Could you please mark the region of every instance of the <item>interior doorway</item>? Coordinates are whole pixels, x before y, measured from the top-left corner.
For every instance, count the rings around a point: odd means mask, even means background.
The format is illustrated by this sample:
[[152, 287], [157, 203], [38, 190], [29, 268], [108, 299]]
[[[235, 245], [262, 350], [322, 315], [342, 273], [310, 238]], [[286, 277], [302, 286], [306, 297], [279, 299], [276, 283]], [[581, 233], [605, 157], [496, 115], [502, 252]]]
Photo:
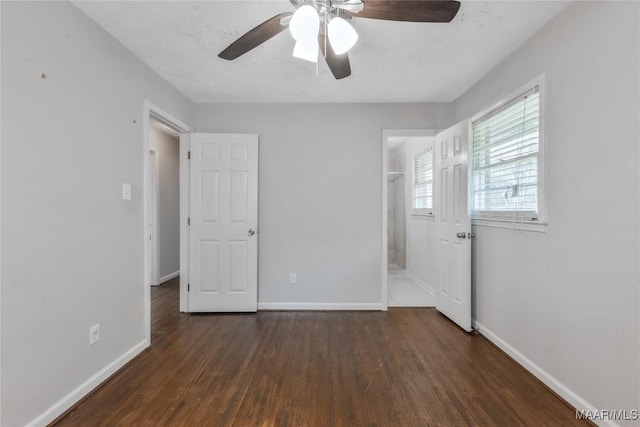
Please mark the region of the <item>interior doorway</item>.
[[[383, 133], [383, 249], [384, 254], [383, 269], [383, 301], [386, 307], [435, 307], [434, 292], [430, 285], [430, 276], [435, 270], [435, 245], [433, 213], [426, 209], [426, 197], [433, 197], [432, 188], [428, 193], [425, 186], [416, 187], [415, 159], [420, 158], [420, 154], [433, 149], [435, 131], [425, 130], [388, 130]], [[419, 202], [416, 206], [416, 196]]]
[[[188, 179], [183, 178], [188, 176], [188, 149], [181, 136], [189, 133], [193, 130], [187, 125], [162, 109], [145, 100], [143, 107], [143, 167], [144, 245], [145, 275], [144, 286], [145, 303], [144, 310], [146, 343], [151, 345], [151, 288], [160, 289], [161, 285], [179, 287], [181, 295], [186, 289], [187, 283], [183, 281], [183, 266], [187, 261], [188, 235], [186, 231], [188, 214]], [[184, 311], [181, 306], [175, 310]], [[184, 298], [180, 298], [181, 305]]]
[[154, 147], [149, 149], [149, 181], [150, 185], [148, 209], [150, 213], [147, 226], [149, 236], [150, 252], [149, 250], [150, 280], [150, 285], [155, 286], [159, 285], [158, 247], [158, 209], [159, 170], [157, 148]]
[[150, 154], [149, 171], [150, 194], [149, 201], [149, 239], [151, 247], [150, 254], [151, 260], [150, 285], [156, 287], [180, 276], [180, 199], [179, 176], [179, 132], [151, 117], [149, 133]]

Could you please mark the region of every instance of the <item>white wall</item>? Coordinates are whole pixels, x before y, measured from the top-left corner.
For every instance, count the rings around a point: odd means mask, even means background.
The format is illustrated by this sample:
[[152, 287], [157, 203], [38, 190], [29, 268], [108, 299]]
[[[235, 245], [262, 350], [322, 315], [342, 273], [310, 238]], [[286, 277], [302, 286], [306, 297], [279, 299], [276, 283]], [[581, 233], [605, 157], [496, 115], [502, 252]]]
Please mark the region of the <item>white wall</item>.
[[548, 224], [546, 233], [522, 232], [476, 226], [475, 255], [475, 319], [485, 328], [597, 409], [637, 409], [640, 402], [639, 305], [639, 128], [639, 6], [637, 2], [576, 2], [454, 103], [455, 122], [484, 109], [543, 72], [546, 76], [546, 168]]
[[[440, 106], [419, 104], [263, 104], [249, 105], [227, 104], [223, 105], [198, 105], [196, 113], [196, 126], [199, 132], [234, 132], [255, 133], [260, 134], [259, 191], [259, 301], [264, 308], [266, 303], [308, 303], [318, 305], [340, 303], [372, 308], [381, 304], [382, 223], [381, 202], [381, 152], [382, 130], [386, 128], [436, 128], [449, 119], [449, 110]], [[297, 285], [288, 284], [289, 272], [297, 273]]]
[[[49, 408], [129, 350], [144, 347], [143, 203], [142, 198], [143, 169], [142, 126], [143, 99], [147, 99], [184, 120], [189, 120], [192, 104], [68, 2], [2, 2], [2, 166], [2, 299], [2, 413], [1, 426], [22, 426], [44, 413], [43, 424], [69, 401], [47, 412]], [[88, 346], [89, 326], [101, 323], [101, 340], [95, 346]], [[122, 182], [132, 183], [133, 201], [121, 201]]]
[[175, 274], [180, 268], [180, 222], [179, 217], [180, 213], [179, 198], [179, 142], [178, 138], [163, 132], [151, 125], [149, 136], [150, 147], [155, 148], [158, 158], [158, 204], [157, 209], [158, 279]]

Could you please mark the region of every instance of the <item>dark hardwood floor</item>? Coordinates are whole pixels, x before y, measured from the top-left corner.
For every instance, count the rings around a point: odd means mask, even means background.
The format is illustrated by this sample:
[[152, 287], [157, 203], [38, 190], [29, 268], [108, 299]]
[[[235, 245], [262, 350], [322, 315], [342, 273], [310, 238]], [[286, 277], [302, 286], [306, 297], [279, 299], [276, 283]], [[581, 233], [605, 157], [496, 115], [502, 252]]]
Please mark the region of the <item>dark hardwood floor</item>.
[[575, 411], [516, 363], [481, 336], [463, 332], [434, 309], [393, 309], [386, 312], [260, 312], [256, 314], [223, 314], [191, 315], [178, 313], [178, 283], [176, 279], [152, 290], [152, 345], [58, 422], [57, 426], [435, 426], [552, 426], [589, 425], [575, 419]]

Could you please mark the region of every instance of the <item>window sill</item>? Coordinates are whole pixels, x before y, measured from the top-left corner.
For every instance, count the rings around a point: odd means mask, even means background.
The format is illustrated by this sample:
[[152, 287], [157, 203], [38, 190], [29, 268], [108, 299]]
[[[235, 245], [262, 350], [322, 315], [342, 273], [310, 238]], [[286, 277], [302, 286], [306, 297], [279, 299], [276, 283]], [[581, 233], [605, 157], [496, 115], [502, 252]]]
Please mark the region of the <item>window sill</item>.
[[504, 220], [481, 218], [483, 219], [472, 219], [472, 225], [476, 226], [507, 229], [523, 231], [546, 233], [547, 229], [547, 223], [538, 221], [533, 222], [529, 221], [523, 222]]
[[411, 217], [416, 220], [434, 220], [434, 216], [433, 215], [423, 214], [412, 214]]

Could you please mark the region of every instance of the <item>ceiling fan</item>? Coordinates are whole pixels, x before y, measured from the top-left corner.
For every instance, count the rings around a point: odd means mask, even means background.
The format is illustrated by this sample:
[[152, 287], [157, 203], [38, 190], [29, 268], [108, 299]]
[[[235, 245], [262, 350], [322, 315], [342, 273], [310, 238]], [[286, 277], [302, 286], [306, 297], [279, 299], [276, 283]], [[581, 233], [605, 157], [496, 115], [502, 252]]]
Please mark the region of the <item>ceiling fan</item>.
[[453, 0], [289, 0], [296, 8], [296, 12], [283, 12], [258, 25], [236, 40], [219, 54], [220, 58], [233, 60], [253, 49], [288, 28], [296, 41], [293, 56], [315, 62], [320, 50], [335, 78], [340, 79], [347, 77], [351, 74], [350, 64], [347, 52], [357, 41], [357, 34], [348, 21], [355, 17], [397, 21], [442, 23], [451, 21], [459, 10], [460, 2]]

